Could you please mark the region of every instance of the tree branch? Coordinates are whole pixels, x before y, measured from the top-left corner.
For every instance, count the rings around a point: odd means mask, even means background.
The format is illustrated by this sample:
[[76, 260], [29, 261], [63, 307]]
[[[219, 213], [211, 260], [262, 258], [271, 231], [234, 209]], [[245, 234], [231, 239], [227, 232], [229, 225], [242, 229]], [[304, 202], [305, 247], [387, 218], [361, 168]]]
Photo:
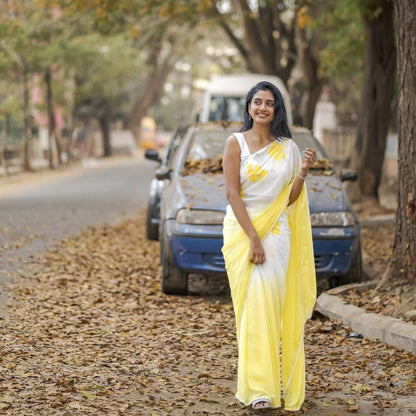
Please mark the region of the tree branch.
[[215, 0], [212, 0], [212, 10], [214, 14], [215, 18], [219, 19], [219, 24], [223, 29], [226, 34], [237, 49], [246, 62], [249, 62], [249, 55], [248, 51], [244, 45], [231, 28], [226, 21], [223, 14], [221, 14], [218, 10]]

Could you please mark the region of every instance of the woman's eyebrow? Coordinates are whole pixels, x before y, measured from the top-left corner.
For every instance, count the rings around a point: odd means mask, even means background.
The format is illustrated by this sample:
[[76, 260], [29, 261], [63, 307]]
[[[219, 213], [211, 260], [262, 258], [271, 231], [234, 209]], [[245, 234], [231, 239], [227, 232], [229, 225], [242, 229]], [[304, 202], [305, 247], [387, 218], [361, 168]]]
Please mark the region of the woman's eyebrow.
[[[269, 102], [275, 102], [275, 100], [271, 99], [267, 99], [264, 101]], [[261, 98], [254, 98], [253, 100], [263, 101], [263, 99]]]

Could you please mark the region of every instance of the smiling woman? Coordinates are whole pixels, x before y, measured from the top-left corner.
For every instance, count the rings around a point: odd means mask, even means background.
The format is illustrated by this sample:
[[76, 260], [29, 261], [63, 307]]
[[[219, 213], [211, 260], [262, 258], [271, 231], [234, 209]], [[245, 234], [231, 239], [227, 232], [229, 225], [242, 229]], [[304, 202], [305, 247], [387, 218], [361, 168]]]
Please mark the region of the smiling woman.
[[[257, 409], [281, 407], [280, 363], [285, 409], [295, 411], [300, 409], [304, 400], [305, 388], [303, 338], [303, 327], [313, 308], [316, 295], [316, 284], [311, 229], [307, 196], [303, 182], [316, 159], [316, 150], [306, 148], [303, 160], [289, 130], [282, 95], [275, 86], [267, 82], [259, 82], [247, 94], [243, 128], [229, 137], [225, 146], [223, 167], [228, 201], [227, 212], [224, 222], [224, 242], [223, 251], [234, 306], [238, 344], [238, 376], [236, 397], [243, 403]], [[279, 357], [280, 341], [281, 345], [281, 364]]]

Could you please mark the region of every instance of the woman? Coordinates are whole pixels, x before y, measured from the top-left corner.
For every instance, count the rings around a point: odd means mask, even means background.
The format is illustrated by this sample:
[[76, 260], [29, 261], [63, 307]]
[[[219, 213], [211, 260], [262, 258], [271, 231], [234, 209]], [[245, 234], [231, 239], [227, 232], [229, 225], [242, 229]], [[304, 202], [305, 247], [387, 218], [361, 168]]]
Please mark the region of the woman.
[[280, 364], [279, 359], [281, 342], [281, 364], [282, 382], [285, 410], [299, 410], [304, 400], [305, 379], [303, 341], [303, 327], [312, 311], [316, 296], [315, 272], [308, 202], [304, 182], [310, 168], [316, 160], [316, 152], [312, 149], [305, 149], [303, 160], [296, 144], [292, 141], [281, 93], [272, 83], [260, 82], [249, 91], [246, 100], [243, 129], [227, 138], [223, 159], [223, 165], [227, 196], [229, 203], [224, 221], [224, 245], [223, 250], [236, 318], [239, 355], [238, 368], [237, 398], [246, 405], [251, 405], [256, 409], [281, 406]]

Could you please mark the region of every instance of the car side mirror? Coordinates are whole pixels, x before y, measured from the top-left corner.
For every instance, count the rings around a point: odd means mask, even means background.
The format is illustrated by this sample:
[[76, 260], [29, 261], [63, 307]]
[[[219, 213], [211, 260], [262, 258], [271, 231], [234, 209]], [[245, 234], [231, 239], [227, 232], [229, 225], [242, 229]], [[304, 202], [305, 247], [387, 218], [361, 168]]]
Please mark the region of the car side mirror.
[[356, 170], [348, 169], [341, 169], [340, 174], [340, 180], [343, 181], [356, 181], [358, 178], [358, 174]]
[[155, 175], [158, 180], [165, 180], [170, 179], [171, 175], [171, 170], [166, 168], [161, 168], [156, 170]]
[[162, 160], [159, 154], [156, 150], [146, 150], [145, 153], [145, 158], [151, 160], [161, 162]]

